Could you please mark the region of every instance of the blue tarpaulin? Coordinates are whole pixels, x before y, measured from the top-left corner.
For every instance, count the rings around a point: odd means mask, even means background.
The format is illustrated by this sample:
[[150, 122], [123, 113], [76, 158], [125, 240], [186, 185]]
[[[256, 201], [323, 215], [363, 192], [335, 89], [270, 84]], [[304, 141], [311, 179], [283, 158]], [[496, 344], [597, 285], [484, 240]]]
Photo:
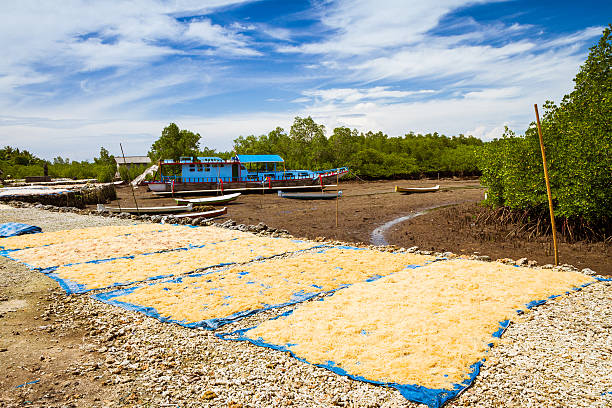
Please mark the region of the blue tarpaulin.
[[38, 233], [43, 232], [41, 228], [37, 226], [27, 224], [10, 222], [1, 224], [0, 225], [0, 238], [2, 238], [21, 235], [24, 234]]
[[[315, 284], [303, 285], [303, 289], [292, 294], [290, 298], [278, 299], [278, 303], [252, 309], [239, 311], [229, 316], [223, 316], [196, 322], [188, 322], [176, 319], [171, 316], [162, 316], [154, 307], [130, 303], [115, 299], [131, 293], [143, 286], [120, 289], [109, 292], [92, 295], [95, 299], [130, 310], [138, 311], [163, 322], [175, 323], [190, 328], [200, 327], [210, 330], [215, 330], [225, 325], [262, 311], [283, 307], [303, 302], [317, 296], [334, 292], [350, 286], [350, 284], [339, 284], [336, 288], [325, 290]], [[245, 272], [238, 268], [229, 268], [224, 270], [192, 274], [168, 280], [157, 280], [164, 276], [152, 278], [153, 282], [147, 283], [147, 285], [159, 285], [183, 283], [185, 278], [195, 278], [207, 276], [219, 282], [219, 287], [222, 288], [224, 277], [232, 273], [242, 276], [247, 276], [249, 272]], [[81, 285], [58, 277], [52, 273], [49, 276], [58, 281], [67, 292], [81, 293], [89, 291]], [[364, 251], [366, 249], [347, 246], [330, 247], [321, 248], [317, 253], [324, 253], [330, 249], [336, 248], [358, 251]], [[249, 279], [244, 281], [245, 285], [255, 284], [260, 285], [266, 289], [270, 288], [258, 281]], [[370, 282], [380, 279], [383, 275], [373, 274], [364, 280]], [[417, 269], [420, 265], [404, 265], [405, 269]], [[195, 281], [185, 285], [198, 286]], [[266, 260], [259, 260], [259, 262], [266, 264]], [[227, 303], [232, 302], [230, 296]]]
[[[421, 386], [417, 384], [404, 384], [390, 383], [371, 380], [357, 375], [352, 375], [336, 365], [334, 361], [329, 361], [325, 364], [313, 364], [303, 358], [297, 357], [290, 349], [290, 345], [280, 345], [267, 343], [260, 338], [255, 339], [248, 337], [247, 333], [258, 326], [254, 326], [244, 329], [237, 330], [229, 333], [222, 333], [216, 334], [217, 337], [225, 340], [238, 341], [247, 341], [255, 345], [269, 348], [280, 351], [287, 352], [296, 359], [303, 362], [327, 369], [337, 374], [346, 376], [352, 379], [369, 383], [397, 389], [405, 398], [411, 401], [424, 404], [431, 408], [440, 408], [447, 402], [456, 397], [466, 389], [470, 387], [473, 382], [478, 375], [485, 360], [484, 358], [476, 362], [469, 367], [469, 378], [459, 384], [454, 384], [452, 390], [444, 389], [434, 389]], [[499, 322], [499, 328], [492, 335], [493, 337], [500, 338], [510, 323], [510, 319]], [[553, 295], [546, 299], [533, 301], [526, 304], [526, 308], [530, 309], [545, 303], [549, 299], [553, 299], [562, 295]], [[272, 319], [272, 320], [288, 316], [294, 311], [290, 310], [286, 312]], [[571, 290], [578, 291], [595, 282], [589, 282]], [[611, 279], [595, 278], [598, 281], [611, 281]], [[493, 343], [489, 343], [489, 347], [493, 347]], [[517, 310], [517, 313], [522, 313], [522, 310]], [[566, 291], [565, 294], [571, 293], [571, 291]], [[325, 302], [325, 298], [319, 300]]]

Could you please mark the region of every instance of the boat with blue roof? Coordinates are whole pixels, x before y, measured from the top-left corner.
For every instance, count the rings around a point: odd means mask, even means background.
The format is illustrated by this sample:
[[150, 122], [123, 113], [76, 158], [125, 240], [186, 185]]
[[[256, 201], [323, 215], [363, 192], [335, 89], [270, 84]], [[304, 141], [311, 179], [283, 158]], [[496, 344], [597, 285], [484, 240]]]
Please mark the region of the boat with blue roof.
[[190, 194], [208, 194], [255, 191], [260, 192], [284, 190], [296, 190], [323, 189], [334, 185], [337, 180], [348, 172], [347, 167], [319, 171], [305, 170], [286, 170], [283, 158], [278, 155], [261, 155], [237, 155], [228, 160], [217, 157], [181, 157], [179, 161], [171, 160], [160, 161], [154, 180], [147, 183], [149, 191], [159, 195]]

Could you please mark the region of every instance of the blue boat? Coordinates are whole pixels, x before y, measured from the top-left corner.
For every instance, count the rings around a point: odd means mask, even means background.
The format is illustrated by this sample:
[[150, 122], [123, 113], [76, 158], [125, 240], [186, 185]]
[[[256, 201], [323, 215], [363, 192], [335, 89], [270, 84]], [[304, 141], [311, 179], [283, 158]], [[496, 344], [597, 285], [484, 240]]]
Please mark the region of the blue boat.
[[320, 171], [302, 170], [287, 170], [283, 159], [278, 155], [237, 155], [228, 160], [224, 160], [218, 157], [181, 157], [179, 161], [169, 160], [160, 161], [158, 170], [155, 176], [155, 180], [147, 183], [149, 190], [156, 194], [163, 195], [186, 194], [212, 194], [220, 192], [235, 192], [291, 190], [318, 189], [324, 188], [329, 185], [348, 172], [348, 168], [344, 167]]

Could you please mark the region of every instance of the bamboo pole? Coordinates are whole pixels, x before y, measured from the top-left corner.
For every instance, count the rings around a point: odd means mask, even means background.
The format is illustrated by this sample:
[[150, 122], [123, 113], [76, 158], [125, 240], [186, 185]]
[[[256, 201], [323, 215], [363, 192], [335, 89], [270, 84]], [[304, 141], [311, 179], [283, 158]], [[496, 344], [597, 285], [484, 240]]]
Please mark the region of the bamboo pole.
[[131, 182], [129, 175], [129, 169], [127, 168], [127, 164], [125, 158], [124, 152], [122, 146], [121, 142], [120, 145], [120, 146], [122, 153], [122, 155], [124, 160], [124, 164], [128, 170], [127, 175], [128, 173], [128, 182], [130, 185], [135, 203], [138, 215], [140, 215], [140, 213], [139, 209], [135, 195], [134, 188]]
[[534, 104], [535, 113], [537, 122], [537, 126], [542, 157], [544, 171], [544, 175], [546, 184], [550, 215], [552, 230], [554, 250], [554, 262], [555, 266], [558, 265], [558, 251], [556, 234], [556, 230], [553, 207], [552, 197], [547, 166], [544, 146], [542, 133], [537, 104]]
[[339, 202], [339, 194], [338, 196], [339, 186], [339, 177], [338, 170], [336, 170], [337, 176], [337, 190], [338, 190], [336, 193], [336, 228], [338, 228], [338, 220]]

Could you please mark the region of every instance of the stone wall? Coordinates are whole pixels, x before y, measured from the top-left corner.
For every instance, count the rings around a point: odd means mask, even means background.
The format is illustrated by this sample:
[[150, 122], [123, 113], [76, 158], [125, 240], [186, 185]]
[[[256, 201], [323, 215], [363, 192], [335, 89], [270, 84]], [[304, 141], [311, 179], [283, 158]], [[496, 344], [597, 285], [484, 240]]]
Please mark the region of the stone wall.
[[60, 194], [46, 195], [27, 195], [4, 197], [0, 197], [0, 201], [18, 201], [32, 203], [39, 203], [45, 205], [52, 205], [58, 207], [70, 207], [83, 208], [89, 204], [106, 203], [116, 199], [116, 192], [114, 184], [106, 184], [88, 185], [78, 188], [74, 188], [72, 191]]

